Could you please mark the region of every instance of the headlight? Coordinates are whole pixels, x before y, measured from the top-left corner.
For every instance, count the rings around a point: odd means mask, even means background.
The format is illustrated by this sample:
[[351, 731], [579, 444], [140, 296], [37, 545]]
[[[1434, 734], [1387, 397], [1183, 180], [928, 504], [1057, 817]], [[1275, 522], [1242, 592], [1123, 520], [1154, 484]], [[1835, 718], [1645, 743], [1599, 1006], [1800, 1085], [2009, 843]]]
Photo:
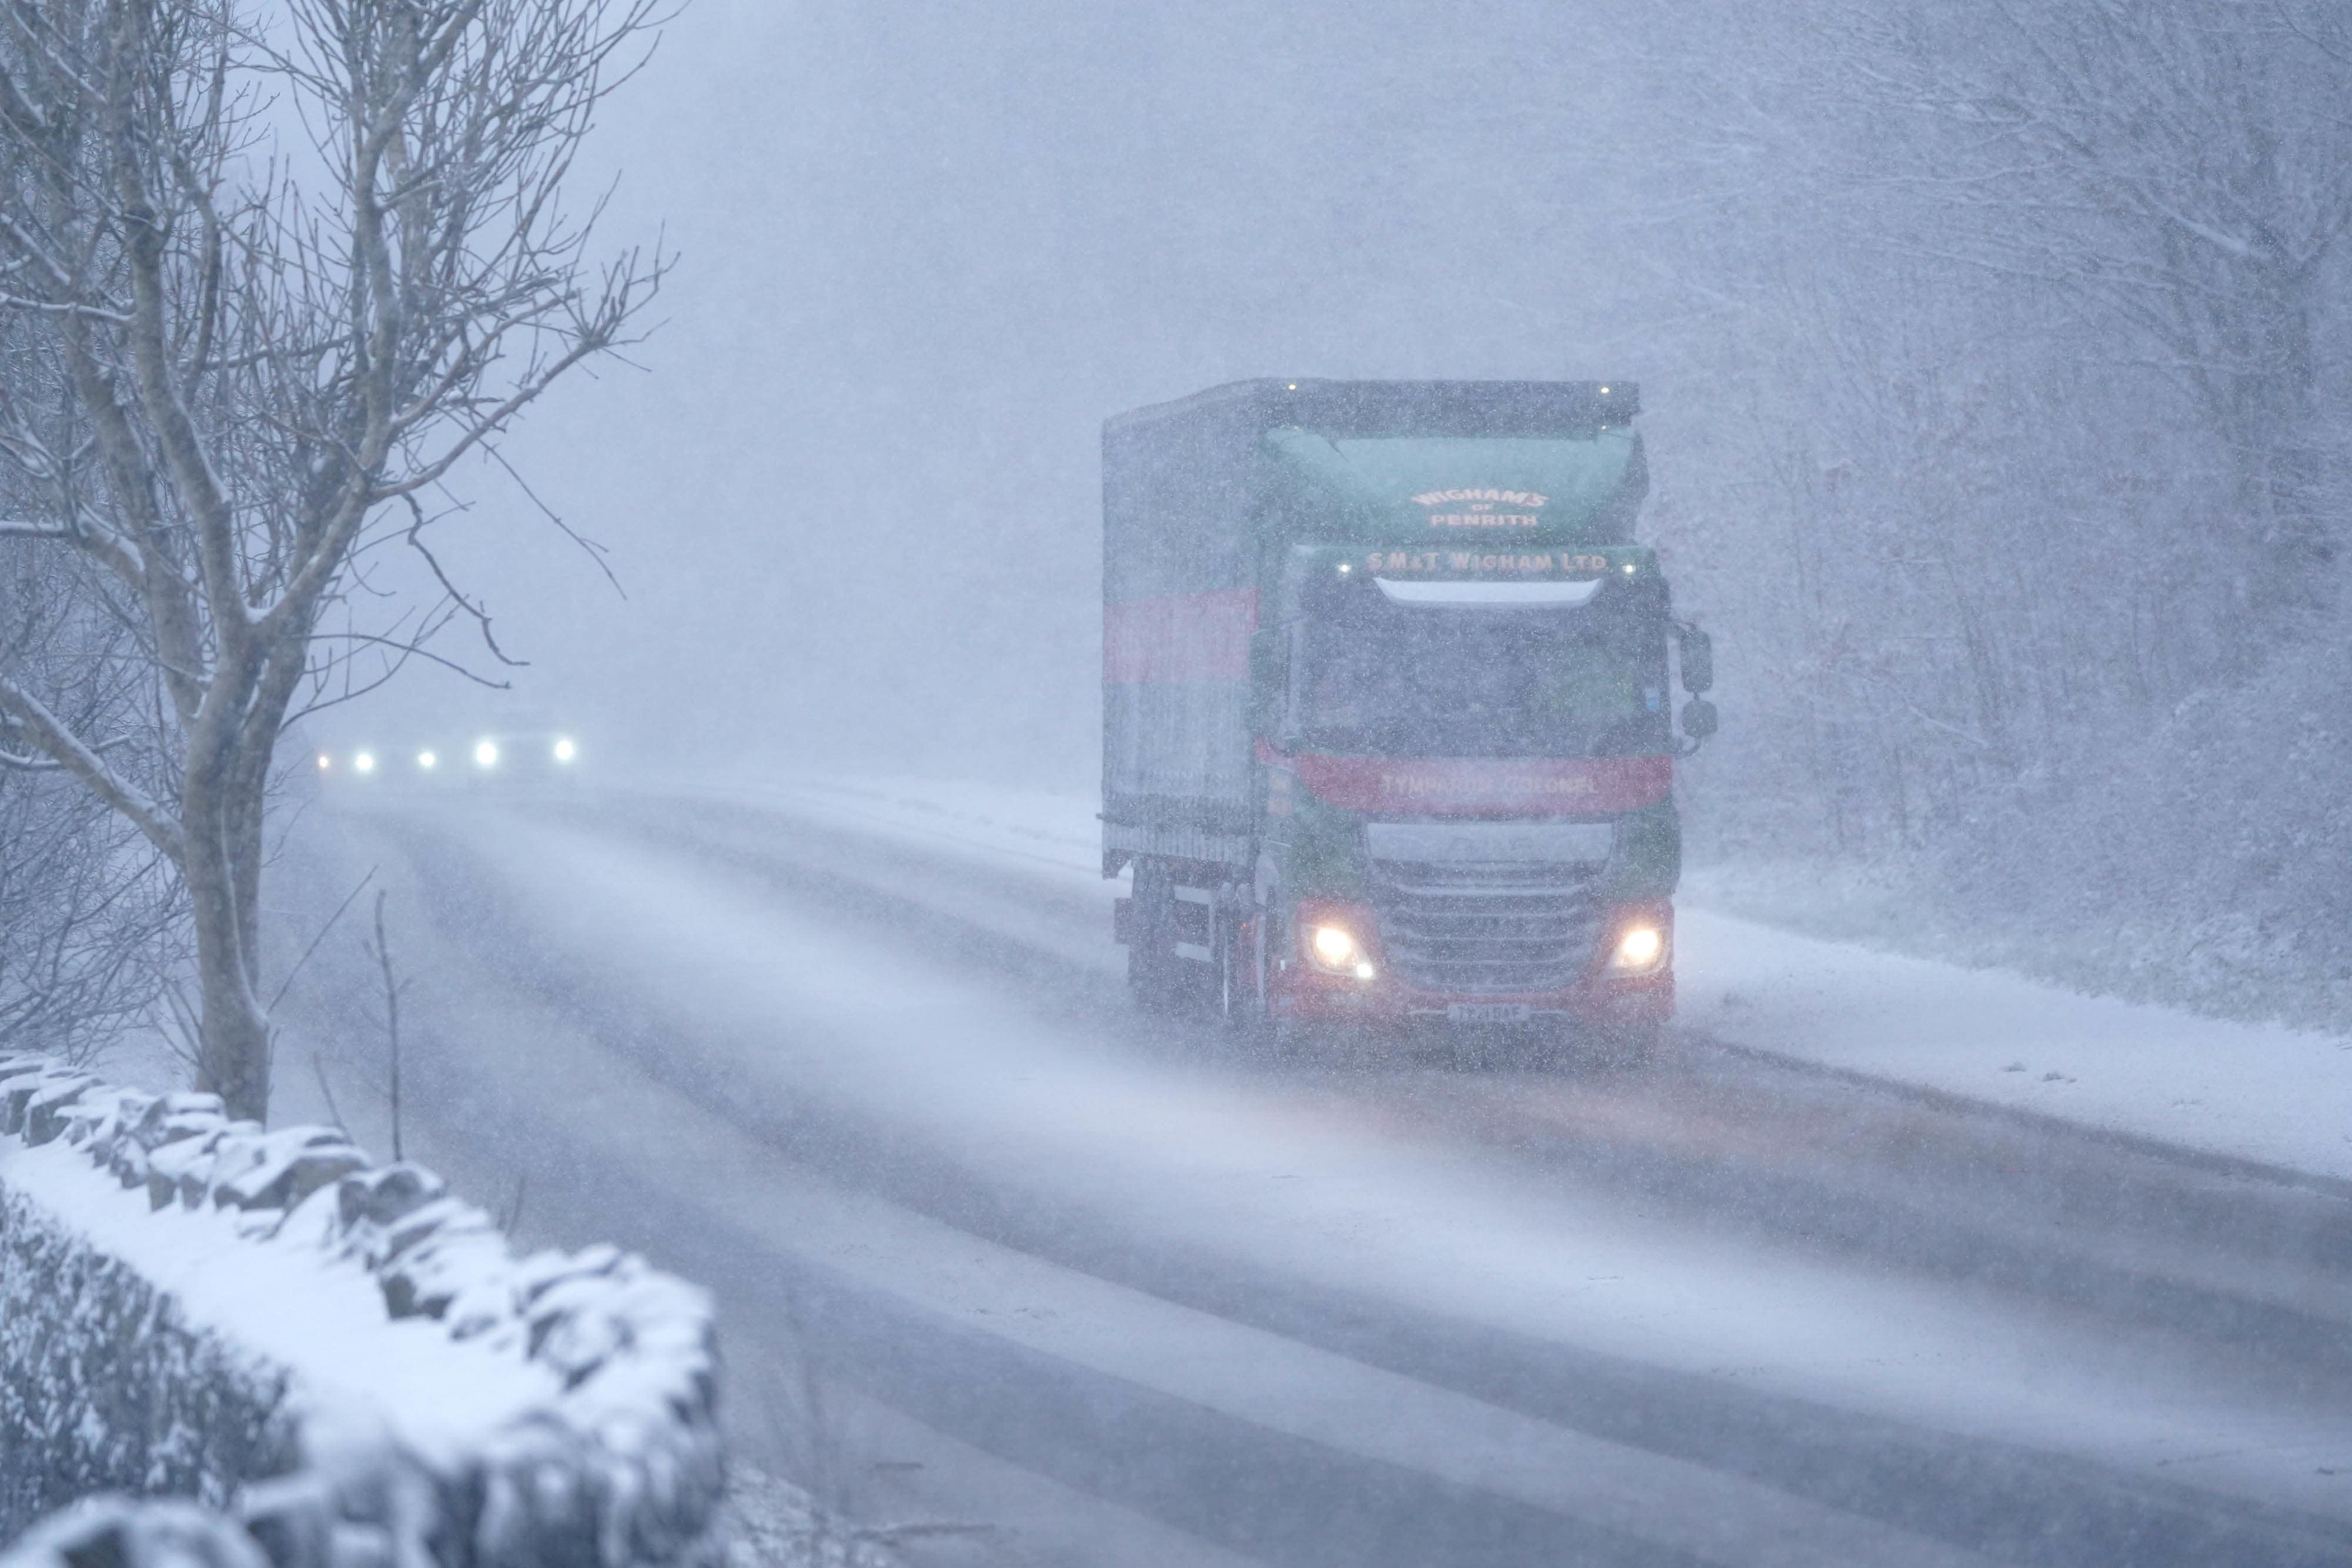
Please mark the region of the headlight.
[[429, 770], [436, 767], [437, 758], [434, 751], [427, 749], [419, 752], [416, 758], [417, 767], [422, 769]]
[[1620, 932], [1608, 966], [1612, 973], [1625, 975], [1648, 973], [1662, 965], [1665, 953], [1665, 935], [1657, 925], [1637, 922]]
[[1331, 973], [1351, 974], [1360, 980], [1370, 980], [1376, 973], [1353, 934], [1339, 925], [1325, 924], [1312, 927], [1308, 939], [1309, 955], [1318, 967]]
[[473, 751], [473, 758], [477, 767], [487, 769], [495, 767], [499, 758], [499, 748], [493, 741], [485, 739], [478, 742]]
[[568, 763], [574, 759], [576, 753], [576, 745], [569, 737], [556, 738], [552, 747], [552, 757], [557, 763]]
[[317, 765], [320, 769], [326, 770], [331, 768], [331, 759], [329, 755], [322, 753], [317, 757]]
[[353, 767], [356, 771], [362, 773], [373, 772], [375, 765], [375, 758], [372, 752], [361, 751], [353, 758]]

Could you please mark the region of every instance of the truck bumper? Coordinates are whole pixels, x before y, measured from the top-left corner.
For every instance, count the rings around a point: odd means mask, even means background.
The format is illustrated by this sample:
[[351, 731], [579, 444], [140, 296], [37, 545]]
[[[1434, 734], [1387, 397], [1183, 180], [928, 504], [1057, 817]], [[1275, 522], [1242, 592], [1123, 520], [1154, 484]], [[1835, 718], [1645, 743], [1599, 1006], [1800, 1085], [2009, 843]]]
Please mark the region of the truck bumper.
[[[1385, 961], [1373, 943], [1371, 979], [1325, 971], [1299, 956], [1267, 976], [1267, 1011], [1274, 1019], [1307, 1022], [1500, 1024], [1560, 1022], [1609, 1026], [1661, 1024], [1672, 1019], [1675, 1003], [1671, 903], [1658, 899], [1618, 905], [1603, 926], [1608, 936], [1591, 967], [1574, 983], [1554, 989], [1514, 992], [1440, 990], [1415, 984]], [[1664, 932], [1667, 948], [1654, 970], [1629, 975], [1611, 973], [1604, 960], [1615, 933], [1636, 922]], [[1378, 930], [1377, 919], [1368, 908], [1310, 901], [1300, 906], [1301, 926], [1319, 918], [1334, 918], [1354, 931]]]
[[1624, 979], [1592, 980], [1555, 991], [1520, 994], [1451, 994], [1428, 991], [1393, 981], [1360, 982], [1294, 970], [1269, 986], [1268, 1010], [1275, 1019], [1305, 1022], [1506, 1024], [1522, 1022], [1561, 1021], [1594, 1025], [1664, 1023], [1672, 1019], [1675, 1003], [1675, 979], [1670, 967], [1654, 975]]

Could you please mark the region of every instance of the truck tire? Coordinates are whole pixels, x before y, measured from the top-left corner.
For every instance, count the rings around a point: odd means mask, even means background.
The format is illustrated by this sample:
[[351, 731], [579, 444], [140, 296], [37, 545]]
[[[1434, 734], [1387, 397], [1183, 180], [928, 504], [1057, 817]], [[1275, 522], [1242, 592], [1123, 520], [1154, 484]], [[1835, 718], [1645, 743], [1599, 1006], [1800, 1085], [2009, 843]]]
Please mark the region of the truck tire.
[[1182, 1012], [1182, 977], [1177, 970], [1175, 961], [1165, 951], [1139, 945], [1129, 949], [1129, 977], [1138, 1004], [1143, 1011], [1159, 1017]]
[[1140, 1009], [1161, 1017], [1184, 1011], [1192, 966], [1178, 958], [1173, 950], [1174, 904], [1171, 873], [1158, 862], [1137, 861], [1134, 877], [1129, 946], [1129, 980]]
[[1130, 949], [1129, 963], [1129, 979], [1139, 1007], [1144, 1011], [1154, 1015], [1170, 1015], [1182, 1010], [1180, 980], [1167, 956], [1139, 946]]
[[1244, 919], [1229, 914], [1220, 915], [1215, 971], [1212, 1002], [1215, 1016], [1227, 1031], [1242, 1040], [1255, 1040], [1265, 1032], [1266, 1021], [1263, 916]]

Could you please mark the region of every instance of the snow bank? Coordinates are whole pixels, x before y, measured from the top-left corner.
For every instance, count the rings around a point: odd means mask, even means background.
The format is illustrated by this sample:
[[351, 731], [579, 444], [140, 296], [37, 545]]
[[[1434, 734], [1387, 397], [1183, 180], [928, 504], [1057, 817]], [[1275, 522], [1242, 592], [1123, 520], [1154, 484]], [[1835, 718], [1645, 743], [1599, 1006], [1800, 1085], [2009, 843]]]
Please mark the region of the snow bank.
[[1680, 1016], [1691, 1026], [1731, 1045], [2115, 1134], [2342, 1184], [2352, 1178], [2352, 1039], [2273, 1025], [2224, 1021], [2166, 1008], [2079, 993], [2006, 970], [1969, 968], [1805, 936], [1699, 907], [1679, 912]]
[[[282, 1567], [394, 1561], [466, 1568], [562, 1562], [612, 1565], [699, 1561], [709, 1555], [723, 1478], [715, 1419], [717, 1364], [710, 1312], [702, 1294], [608, 1247], [516, 1260], [489, 1219], [419, 1166], [374, 1165], [336, 1131], [231, 1122], [214, 1096], [127, 1092], [37, 1056], [0, 1054], [0, 1540], [45, 1511], [96, 1490], [177, 1495], [240, 1514], [224, 1528]], [[182, 1512], [99, 1502], [45, 1526], [20, 1549], [32, 1564], [99, 1555], [129, 1563], [192, 1530]]]

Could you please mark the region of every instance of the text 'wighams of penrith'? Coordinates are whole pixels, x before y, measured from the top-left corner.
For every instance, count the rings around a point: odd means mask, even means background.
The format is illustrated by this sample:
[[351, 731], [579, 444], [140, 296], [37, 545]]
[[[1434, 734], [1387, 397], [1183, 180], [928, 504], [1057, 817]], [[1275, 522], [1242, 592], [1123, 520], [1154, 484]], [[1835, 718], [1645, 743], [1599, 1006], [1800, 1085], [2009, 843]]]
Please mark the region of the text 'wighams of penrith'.
[[[1490, 488], [1455, 488], [1422, 493], [1412, 497], [1414, 503], [1432, 509], [1428, 520], [1433, 527], [1463, 528], [1534, 528], [1541, 520], [1534, 513], [1545, 505], [1549, 497], [1541, 493]], [[1444, 506], [1462, 506], [1465, 510], [1440, 512], [1433, 508]], [[1494, 509], [1499, 506], [1524, 507], [1526, 511], [1500, 512]]]

